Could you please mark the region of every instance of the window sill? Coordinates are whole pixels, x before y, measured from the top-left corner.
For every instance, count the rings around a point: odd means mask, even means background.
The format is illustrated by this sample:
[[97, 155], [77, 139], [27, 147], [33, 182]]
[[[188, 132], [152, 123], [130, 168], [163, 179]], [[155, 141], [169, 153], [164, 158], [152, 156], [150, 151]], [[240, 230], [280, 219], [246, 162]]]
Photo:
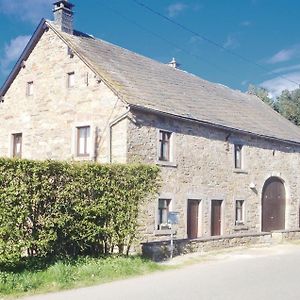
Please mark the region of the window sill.
[[94, 159], [90, 156], [76, 156], [75, 155], [74, 160], [79, 161], [91, 161]]
[[156, 160], [156, 165], [167, 167], [171, 167], [176, 168], [177, 166], [178, 165], [174, 162], [168, 161], [162, 161], [158, 160], [157, 162]]
[[234, 231], [238, 231], [247, 230], [250, 228], [243, 223], [237, 223], [235, 226]]
[[155, 230], [154, 233], [155, 236], [165, 236], [169, 235], [168, 236], [172, 234], [174, 235], [176, 234], [176, 230], [172, 229], [165, 229], [161, 230]]
[[233, 173], [242, 174], [248, 174], [248, 171], [243, 169], [236, 169], [236, 167], [233, 171]]

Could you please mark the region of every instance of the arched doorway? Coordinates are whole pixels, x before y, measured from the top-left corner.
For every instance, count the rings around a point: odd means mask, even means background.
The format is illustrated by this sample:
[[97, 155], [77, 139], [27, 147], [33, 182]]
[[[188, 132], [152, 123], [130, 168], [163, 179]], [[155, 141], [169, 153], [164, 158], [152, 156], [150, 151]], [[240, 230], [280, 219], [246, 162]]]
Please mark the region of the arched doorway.
[[283, 182], [279, 178], [275, 177], [270, 177], [265, 183], [263, 188], [262, 199], [262, 232], [269, 232], [273, 230], [285, 230], [285, 208], [286, 204], [285, 193], [285, 188]]

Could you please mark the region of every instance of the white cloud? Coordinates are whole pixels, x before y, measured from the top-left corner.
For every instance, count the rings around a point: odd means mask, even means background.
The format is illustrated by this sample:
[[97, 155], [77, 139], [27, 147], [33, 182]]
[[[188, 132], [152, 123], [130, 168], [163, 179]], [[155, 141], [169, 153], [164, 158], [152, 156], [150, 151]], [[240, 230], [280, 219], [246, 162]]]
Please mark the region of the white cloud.
[[203, 42], [203, 39], [200, 37], [196, 36], [192, 36], [189, 40], [188, 42], [191, 44], [195, 44], [201, 42], [199, 43]]
[[283, 49], [278, 52], [269, 59], [267, 61], [268, 63], [273, 64], [284, 62], [288, 61], [292, 59], [300, 56], [300, 45], [295, 45], [291, 47], [286, 49]]
[[12, 16], [19, 18], [23, 21], [28, 21], [35, 24], [39, 22], [40, 19], [44, 17], [48, 17], [50, 13], [53, 0], [0, 0], [0, 12], [7, 15]]
[[6, 75], [9, 71], [8, 69], [12, 63], [15, 63], [21, 54], [31, 37], [26, 35], [27, 36], [19, 36], [14, 39], [12, 39], [9, 43], [5, 45], [4, 54], [2, 58], [0, 60], [0, 69], [2, 73]]
[[240, 45], [239, 41], [231, 34], [227, 36], [227, 38], [223, 45], [226, 49], [235, 49], [239, 47]]
[[244, 80], [240, 83], [244, 86], [245, 86], [249, 84], [249, 80]]
[[[260, 84], [261, 87], [266, 88], [269, 92], [271, 97], [276, 97], [280, 95], [282, 91], [286, 89], [289, 90], [293, 90], [299, 88], [299, 86], [296, 82], [300, 83], [300, 72], [292, 72], [294, 73], [289, 73], [282, 76], [279, 76], [275, 78], [265, 81]], [[287, 81], [290, 80], [292, 81]], [[290, 82], [293, 81], [295, 82]]]
[[287, 72], [298, 70], [300, 70], [300, 64], [296, 64], [298, 65], [287, 66], [287, 67], [278, 68], [268, 73], [271, 74], [277, 74]]
[[188, 5], [187, 5], [183, 3], [177, 2], [179, 3], [175, 3], [168, 6], [167, 9], [168, 17], [169, 17], [173, 18], [176, 17], [182, 12], [188, 8]]
[[240, 26], [241, 25], [242, 26], [247, 27], [251, 26], [252, 23], [251, 22], [246, 20], [246, 21], [241, 22]]

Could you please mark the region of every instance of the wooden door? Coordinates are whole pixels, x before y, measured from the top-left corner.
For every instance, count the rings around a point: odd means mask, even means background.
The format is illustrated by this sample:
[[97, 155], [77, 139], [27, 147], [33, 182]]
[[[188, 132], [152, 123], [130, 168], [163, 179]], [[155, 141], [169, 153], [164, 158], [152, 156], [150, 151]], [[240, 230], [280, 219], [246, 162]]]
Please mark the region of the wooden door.
[[275, 177], [271, 177], [271, 178], [267, 180], [265, 184], [263, 189], [262, 202], [262, 232], [269, 232], [275, 230], [285, 230], [285, 190], [284, 185], [280, 179]]
[[187, 217], [187, 235], [189, 239], [194, 239], [198, 237], [198, 223], [199, 205], [199, 201], [197, 200], [188, 200]]
[[216, 236], [221, 235], [221, 212], [222, 200], [212, 200], [211, 209], [211, 234], [212, 236]]

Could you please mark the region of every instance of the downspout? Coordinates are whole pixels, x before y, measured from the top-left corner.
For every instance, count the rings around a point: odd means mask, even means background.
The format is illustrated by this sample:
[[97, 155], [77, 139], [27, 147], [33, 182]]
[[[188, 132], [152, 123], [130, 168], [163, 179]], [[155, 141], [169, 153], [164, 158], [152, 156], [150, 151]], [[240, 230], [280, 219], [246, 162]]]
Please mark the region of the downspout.
[[126, 111], [126, 112], [119, 116], [109, 123], [109, 144], [108, 161], [110, 163], [112, 163], [112, 127], [121, 121], [128, 117], [128, 115], [130, 111], [130, 106], [127, 106]]

